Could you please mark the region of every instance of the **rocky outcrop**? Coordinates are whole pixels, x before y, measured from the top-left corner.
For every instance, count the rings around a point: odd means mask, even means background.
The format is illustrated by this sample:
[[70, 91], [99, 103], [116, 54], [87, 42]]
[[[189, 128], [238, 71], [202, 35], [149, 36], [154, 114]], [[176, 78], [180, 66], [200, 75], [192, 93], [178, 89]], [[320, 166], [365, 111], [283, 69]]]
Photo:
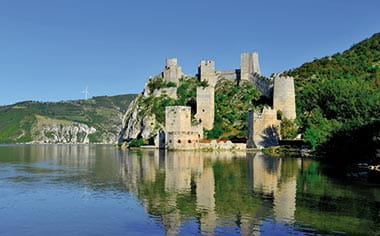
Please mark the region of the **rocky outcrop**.
[[32, 130], [33, 139], [32, 143], [81, 143], [85, 144], [90, 142], [89, 135], [90, 135], [96, 132], [96, 129], [85, 124], [63, 120], [55, 119], [36, 115], [37, 121]]
[[155, 128], [157, 123], [155, 115], [148, 112], [148, 108], [144, 106], [141, 102], [143, 95], [139, 95], [129, 106], [123, 120], [123, 128], [120, 134], [119, 140], [126, 140], [135, 139], [141, 137], [147, 139], [154, 137], [158, 131]]

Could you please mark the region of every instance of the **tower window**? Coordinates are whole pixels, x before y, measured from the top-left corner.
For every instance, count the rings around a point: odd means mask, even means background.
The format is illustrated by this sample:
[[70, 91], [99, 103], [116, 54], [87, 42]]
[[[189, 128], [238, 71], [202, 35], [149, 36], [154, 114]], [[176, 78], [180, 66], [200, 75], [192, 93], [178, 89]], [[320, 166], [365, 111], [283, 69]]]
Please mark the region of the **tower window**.
[[188, 140], [188, 143], [191, 143], [191, 140]]
[[181, 143], [181, 140], [179, 138], [178, 143]]

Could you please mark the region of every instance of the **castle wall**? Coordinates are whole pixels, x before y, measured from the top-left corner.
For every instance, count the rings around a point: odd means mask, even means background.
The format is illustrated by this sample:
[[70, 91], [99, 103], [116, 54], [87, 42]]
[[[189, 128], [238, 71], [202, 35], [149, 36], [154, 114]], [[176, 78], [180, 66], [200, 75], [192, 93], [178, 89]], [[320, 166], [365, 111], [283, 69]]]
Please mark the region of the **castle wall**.
[[200, 81], [207, 81], [210, 87], [215, 87], [217, 80], [215, 68], [215, 62], [211, 60], [202, 60], [198, 68], [198, 72], [200, 79]]
[[241, 73], [241, 78], [239, 79], [249, 81], [250, 79], [250, 75], [254, 74], [255, 73], [260, 75], [261, 73], [260, 67], [259, 64], [258, 53], [255, 52], [251, 53], [242, 53], [241, 56], [241, 63], [240, 67]]
[[271, 81], [258, 78], [254, 76], [252, 76], [250, 81], [252, 81], [256, 89], [260, 91], [263, 95], [270, 98], [273, 94], [273, 84]]
[[188, 131], [192, 131], [191, 126], [191, 108], [186, 106], [169, 106], [165, 108], [165, 113], [166, 117], [165, 126], [166, 132]]
[[165, 145], [168, 149], [175, 150], [184, 150], [199, 149], [199, 140], [203, 134], [203, 129], [200, 134], [200, 126], [191, 126], [191, 108], [186, 106], [167, 106], [165, 112], [166, 110], [166, 124], [165, 128], [166, 130], [165, 141]]
[[222, 142], [224, 141], [217, 142], [216, 140], [212, 140], [210, 143], [206, 143], [200, 142], [199, 144], [199, 148], [202, 150], [209, 150], [228, 151], [245, 151], [247, 145], [244, 143], [233, 143], [230, 141]]
[[197, 125], [192, 125], [191, 127], [193, 132], [195, 132], [199, 134], [199, 139], [203, 139], [204, 137], [203, 126], [201, 123]]
[[178, 66], [176, 58], [171, 58], [166, 60], [166, 65], [162, 74], [164, 79], [169, 82], [173, 82], [177, 84], [177, 86], [179, 82], [179, 78], [183, 77], [182, 68]]
[[295, 92], [294, 87], [294, 81], [293, 77], [288, 77], [276, 76], [274, 80], [273, 99], [273, 104], [274, 110], [281, 110], [283, 115], [283, 117], [293, 120], [296, 118]]
[[224, 79], [226, 79], [232, 81], [236, 81], [240, 79], [240, 70], [238, 69], [236, 70], [219, 71], [216, 71], [217, 80]]
[[159, 97], [163, 95], [167, 95], [169, 97], [173, 99], [177, 99], [177, 88], [175, 87], [171, 87], [167, 88], [155, 89], [152, 95], [155, 97]]
[[166, 144], [168, 149], [171, 150], [189, 150], [198, 149], [199, 147], [199, 141], [200, 135], [198, 132], [188, 131], [177, 131], [175, 132], [167, 132], [166, 137]]
[[265, 147], [273, 146], [278, 145], [280, 123], [277, 119], [277, 114], [276, 110], [268, 108], [264, 108], [262, 113], [254, 112], [248, 112], [248, 134], [249, 136], [247, 142], [247, 148], [256, 148], [261, 149]]
[[214, 120], [215, 105], [214, 96], [215, 91], [214, 87], [197, 87], [197, 95], [196, 99], [197, 107], [197, 112], [195, 116], [197, 120], [201, 121], [202, 124], [205, 129], [210, 130], [213, 128]]

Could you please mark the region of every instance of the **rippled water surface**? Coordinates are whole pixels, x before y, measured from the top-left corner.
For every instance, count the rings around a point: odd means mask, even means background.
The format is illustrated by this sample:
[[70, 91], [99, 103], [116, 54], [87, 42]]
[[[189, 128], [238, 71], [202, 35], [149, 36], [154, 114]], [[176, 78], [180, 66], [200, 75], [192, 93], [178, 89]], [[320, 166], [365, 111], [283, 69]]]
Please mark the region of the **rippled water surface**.
[[318, 161], [273, 157], [258, 153], [241, 154], [196, 152], [136, 151], [117, 150], [114, 146], [102, 145], [2, 145], [0, 149], [0, 235], [187, 235], [201, 234], [208, 235], [343, 235], [377, 235], [380, 231], [380, 188], [372, 186], [363, 186], [358, 184], [337, 182], [320, 173]]

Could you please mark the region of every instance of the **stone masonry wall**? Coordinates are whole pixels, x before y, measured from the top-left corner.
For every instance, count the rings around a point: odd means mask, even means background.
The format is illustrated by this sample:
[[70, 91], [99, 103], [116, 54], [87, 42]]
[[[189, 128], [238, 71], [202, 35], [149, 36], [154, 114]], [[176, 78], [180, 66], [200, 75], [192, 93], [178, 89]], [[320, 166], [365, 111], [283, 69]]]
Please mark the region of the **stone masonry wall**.
[[248, 133], [247, 148], [256, 148], [261, 149], [265, 147], [278, 145], [280, 123], [277, 119], [277, 114], [276, 110], [269, 108], [264, 108], [262, 113], [254, 112], [248, 112]]
[[189, 150], [198, 149], [199, 147], [199, 137], [200, 139], [198, 132], [189, 131], [187, 132], [167, 132], [166, 137], [166, 144], [168, 149], [171, 150]]
[[169, 106], [165, 108], [166, 120], [165, 128], [166, 132], [172, 132], [183, 131], [187, 132], [188, 131], [192, 131], [191, 124], [191, 108], [186, 106]]
[[245, 80], [249, 81], [249, 76], [255, 73], [259, 74], [260, 76], [261, 72], [259, 64], [258, 53], [254, 52], [252, 53], [242, 53], [241, 56], [241, 80]]
[[215, 62], [211, 60], [202, 60], [198, 68], [198, 72], [200, 81], [207, 81], [210, 87], [215, 87], [217, 80], [215, 68]]
[[169, 97], [173, 99], [177, 99], [177, 88], [175, 87], [171, 87], [167, 88], [155, 89], [152, 95], [155, 97], [159, 97], [163, 95], [167, 95]]
[[226, 79], [232, 81], [236, 81], [240, 79], [240, 70], [238, 69], [236, 70], [220, 71], [216, 71], [217, 80], [224, 79]]
[[273, 101], [273, 106], [275, 111], [280, 110], [282, 111], [283, 117], [293, 120], [296, 118], [295, 94], [294, 85], [294, 79], [291, 77], [283, 77], [279, 75], [278, 75], [274, 78]]
[[197, 95], [196, 99], [197, 107], [196, 119], [200, 121], [205, 129], [210, 130], [213, 128], [215, 112], [215, 104], [214, 97], [215, 91], [214, 87], [197, 87]]
[[250, 82], [251, 80], [255, 87], [255, 88], [259, 90], [262, 94], [269, 98], [271, 98], [273, 94], [273, 84], [271, 81], [267, 80], [261, 79], [253, 75], [251, 75], [251, 77]]
[[162, 74], [164, 79], [169, 82], [173, 82], [177, 84], [178, 84], [179, 80], [183, 75], [182, 70], [182, 68], [178, 66], [176, 58], [171, 58], [166, 60], [166, 65]]

